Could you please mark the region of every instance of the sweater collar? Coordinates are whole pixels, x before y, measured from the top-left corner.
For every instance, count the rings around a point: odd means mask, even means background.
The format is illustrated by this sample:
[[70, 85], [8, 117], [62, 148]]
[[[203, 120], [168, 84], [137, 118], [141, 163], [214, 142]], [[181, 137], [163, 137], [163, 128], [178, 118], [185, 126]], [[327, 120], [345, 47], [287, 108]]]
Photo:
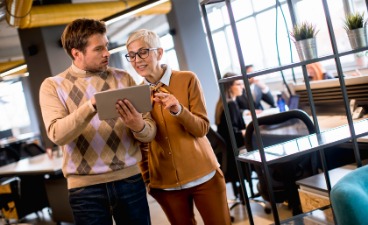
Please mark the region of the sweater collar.
[[105, 77], [108, 72], [108, 69], [102, 72], [98, 72], [94, 73], [87, 71], [84, 70], [79, 68], [73, 63], [71, 64], [70, 70], [73, 76], [79, 77], [84, 78], [82, 77], [98, 76], [103, 77], [104, 75]]

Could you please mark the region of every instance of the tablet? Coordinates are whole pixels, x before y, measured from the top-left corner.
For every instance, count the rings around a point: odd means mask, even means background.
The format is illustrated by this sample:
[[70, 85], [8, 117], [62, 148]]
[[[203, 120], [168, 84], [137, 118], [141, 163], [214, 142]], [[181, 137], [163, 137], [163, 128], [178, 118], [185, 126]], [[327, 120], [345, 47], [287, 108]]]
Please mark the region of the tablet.
[[150, 89], [149, 85], [137, 85], [139, 86], [134, 86], [118, 89], [104, 91], [96, 93], [95, 96], [97, 112], [100, 120], [111, 119], [119, 117], [118, 113], [115, 106], [118, 99], [127, 99], [131, 102], [138, 112], [143, 113], [151, 111], [152, 107], [150, 93]]

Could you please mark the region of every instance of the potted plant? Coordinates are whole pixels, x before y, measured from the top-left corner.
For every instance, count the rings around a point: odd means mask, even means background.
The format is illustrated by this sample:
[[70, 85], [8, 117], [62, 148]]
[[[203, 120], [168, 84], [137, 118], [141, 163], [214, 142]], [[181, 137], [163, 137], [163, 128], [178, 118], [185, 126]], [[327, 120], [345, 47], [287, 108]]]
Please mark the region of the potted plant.
[[312, 59], [317, 57], [317, 53], [316, 36], [319, 31], [314, 24], [307, 22], [302, 22], [302, 23], [294, 25], [294, 26], [290, 34], [294, 40], [295, 45], [300, 59], [302, 61]]
[[352, 49], [356, 49], [367, 46], [367, 33], [366, 29], [367, 21], [364, 17], [364, 12], [361, 13], [357, 12], [355, 13], [348, 14], [345, 16], [344, 25], [344, 29], [346, 30]]

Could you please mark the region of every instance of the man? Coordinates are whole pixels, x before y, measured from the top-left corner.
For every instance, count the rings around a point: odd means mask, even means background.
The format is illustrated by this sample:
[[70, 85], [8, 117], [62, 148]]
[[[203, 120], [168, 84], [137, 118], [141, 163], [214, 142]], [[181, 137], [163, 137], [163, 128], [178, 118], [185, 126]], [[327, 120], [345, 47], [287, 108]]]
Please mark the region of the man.
[[61, 38], [63, 47], [72, 59], [72, 65], [63, 72], [53, 77], [46, 78], [41, 85], [40, 92], [40, 102], [41, 110], [48, 137], [56, 144], [63, 147], [63, 160], [62, 171], [67, 180], [69, 192], [69, 199], [76, 225], [113, 224], [112, 217], [116, 224], [150, 225], [150, 218], [145, 186], [137, 163], [141, 160], [140, 143], [152, 141], [156, 133], [156, 125], [148, 113], [143, 115], [137, 112], [128, 100], [120, 100], [116, 107], [122, 115], [118, 118], [109, 120], [99, 120], [94, 95], [97, 92], [136, 85], [131, 76], [122, 70], [108, 67], [109, 57], [106, 27], [103, 22], [90, 19], [78, 19], [66, 26]]
[[[276, 107], [274, 99], [272, 95], [268, 86], [258, 79], [254, 77], [253, 77], [249, 79], [250, 87], [251, 87], [254, 104], [255, 109], [256, 109], [258, 113], [259, 111], [263, 110], [263, 107], [261, 101], [263, 100], [273, 108]], [[236, 100], [242, 112], [249, 112], [248, 100], [247, 95], [245, 90], [244, 88], [242, 96], [238, 96]], [[247, 67], [246, 65], [246, 70], [247, 74], [253, 72], [253, 65], [248, 65]]]

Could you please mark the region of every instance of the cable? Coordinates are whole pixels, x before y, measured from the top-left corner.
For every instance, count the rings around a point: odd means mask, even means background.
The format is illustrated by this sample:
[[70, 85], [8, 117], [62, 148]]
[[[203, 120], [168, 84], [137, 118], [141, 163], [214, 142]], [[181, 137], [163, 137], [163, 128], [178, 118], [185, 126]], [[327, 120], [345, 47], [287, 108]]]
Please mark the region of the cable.
[[[278, 43], [278, 5], [280, 4], [278, 0], [276, 0], [275, 8], [276, 10], [276, 28], [275, 32], [276, 40], [276, 45], [277, 55], [279, 66], [281, 66], [280, 54], [278, 46], [279, 46]], [[283, 81], [284, 85], [285, 85], [290, 96], [292, 95], [290, 88], [287, 83], [284, 74], [282, 70], [280, 71]], [[289, 43], [290, 45], [290, 38], [288, 34]], [[285, 20], [285, 24], [287, 25], [286, 22]], [[295, 80], [295, 75], [294, 78]], [[287, 28], [287, 26], [285, 27]], [[281, 6], [280, 7], [281, 9]]]
[[[289, 33], [287, 32], [288, 41], [289, 45], [290, 59], [291, 63], [293, 63], [293, 54], [291, 41]], [[280, 7], [281, 13], [282, 13], [284, 22], [286, 29], [287, 31], [287, 22], [285, 16], [285, 15], [282, 8], [280, 3], [279, 0], [276, 0]], [[296, 84], [295, 71], [294, 73], [294, 68], [292, 68], [292, 72], [293, 80]]]

